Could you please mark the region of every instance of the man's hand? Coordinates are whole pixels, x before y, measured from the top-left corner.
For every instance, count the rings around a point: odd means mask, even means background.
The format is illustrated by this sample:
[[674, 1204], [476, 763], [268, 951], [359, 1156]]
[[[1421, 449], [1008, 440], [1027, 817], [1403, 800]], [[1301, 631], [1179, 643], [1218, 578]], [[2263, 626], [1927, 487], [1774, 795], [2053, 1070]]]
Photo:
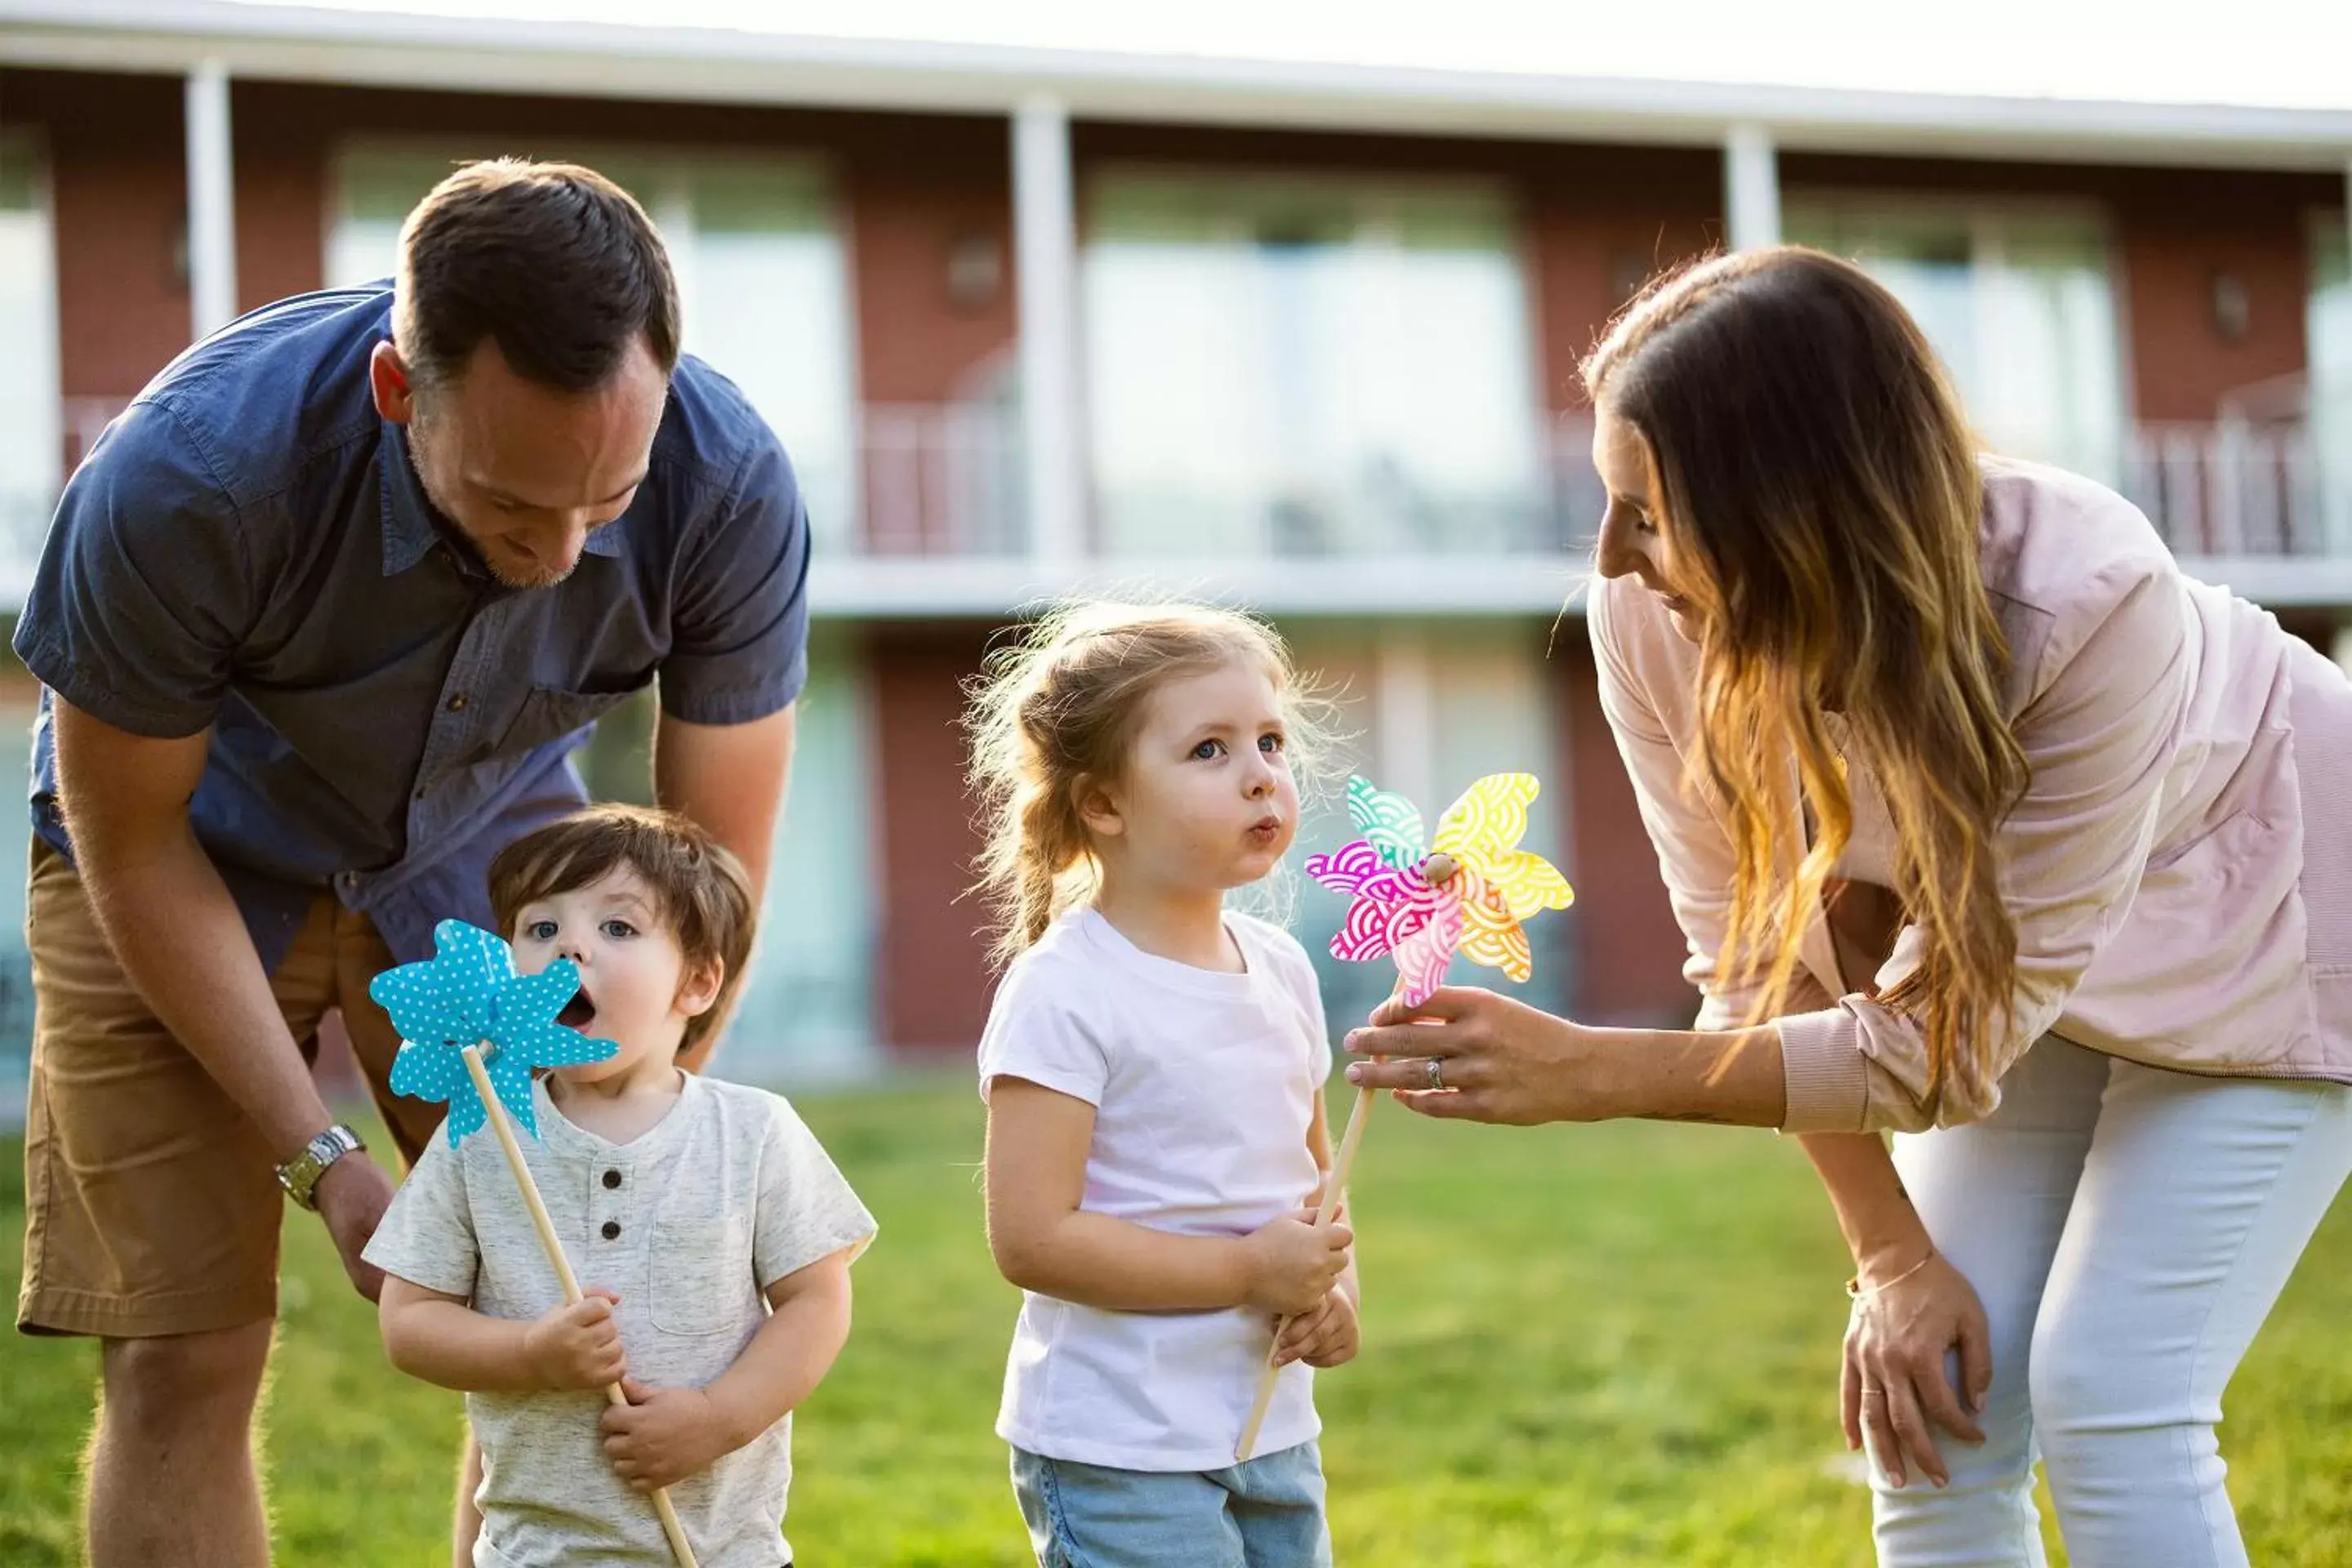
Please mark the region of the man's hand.
[[1274, 1359], [1277, 1366], [1299, 1360], [1313, 1367], [1328, 1369], [1353, 1359], [1360, 1347], [1358, 1306], [1347, 1289], [1335, 1287], [1314, 1310], [1291, 1319], [1285, 1328]]
[[630, 1404], [607, 1407], [601, 1420], [605, 1452], [623, 1481], [640, 1494], [674, 1484], [697, 1474], [736, 1447], [722, 1413], [704, 1389], [680, 1387], [648, 1387], [625, 1376], [622, 1385]]
[[320, 1173], [311, 1193], [353, 1288], [370, 1301], [379, 1300], [383, 1279], [382, 1271], [364, 1260], [362, 1253], [392, 1200], [394, 1186], [384, 1170], [361, 1150], [340, 1156]]
[[556, 1391], [602, 1389], [625, 1376], [625, 1358], [611, 1309], [620, 1297], [604, 1287], [589, 1287], [580, 1302], [554, 1307], [530, 1324], [522, 1341], [525, 1358], [541, 1387]]

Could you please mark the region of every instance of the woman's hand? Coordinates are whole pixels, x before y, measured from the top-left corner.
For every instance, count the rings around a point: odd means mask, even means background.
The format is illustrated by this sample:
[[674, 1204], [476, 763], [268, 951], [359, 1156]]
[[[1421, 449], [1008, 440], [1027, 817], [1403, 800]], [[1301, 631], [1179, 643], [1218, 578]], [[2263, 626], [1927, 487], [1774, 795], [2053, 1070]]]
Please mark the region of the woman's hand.
[[[1845, 1337], [1841, 1387], [1843, 1424], [1850, 1449], [1868, 1442], [1874, 1459], [1895, 1487], [1905, 1486], [1913, 1467], [1940, 1488], [1949, 1479], [1930, 1432], [1930, 1423], [1973, 1445], [1985, 1440], [1973, 1414], [1980, 1410], [1992, 1376], [1987, 1319], [1972, 1286], [1939, 1254], [1932, 1254], [1914, 1272], [1886, 1271], [1890, 1283], [1874, 1289], [1865, 1273]], [[1966, 1410], [1947, 1377], [1947, 1354], [1957, 1347]]]
[[1370, 1026], [1350, 1033], [1345, 1047], [1355, 1054], [1390, 1058], [1348, 1068], [1350, 1083], [1395, 1090], [1400, 1102], [1424, 1115], [1519, 1125], [1633, 1117], [1751, 1127], [1780, 1126], [1785, 1115], [1784, 1069], [1777, 1025], [1716, 1032], [1599, 1028], [1580, 1025], [1481, 988], [1441, 987], [1415, 1009], [1392, 999], [1373, 1012]]
[[1392, 1089], [1398, 1101], [1424, 1115], [1505, 1124], [1601, 1120], [1619, 1113], [1602, 1089], [1614, 1056], [1603, 1048], [1609, 1032], [1590, 1029], [1481, 988], [1442, 987], [1414, 1009], [1391, 997], [1371, 1015], [1370, 1026], [1351, 1032], [1345, 1042], [1348, 1051], [1388, 1060], [1350, 1064], [1346, 1074], [1351, 1084]]

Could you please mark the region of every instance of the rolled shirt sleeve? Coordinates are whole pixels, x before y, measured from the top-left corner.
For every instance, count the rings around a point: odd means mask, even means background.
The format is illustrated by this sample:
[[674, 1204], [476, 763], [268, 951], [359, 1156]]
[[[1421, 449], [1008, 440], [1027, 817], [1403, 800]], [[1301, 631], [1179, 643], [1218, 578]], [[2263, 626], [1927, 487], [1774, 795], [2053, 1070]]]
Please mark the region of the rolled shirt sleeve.
[[[2027, 792], [2000, 828], [2001, 884], [2017, 936], [2017, 972], [2010, 1016], [1980, 1059], [1952, 1062], [1941, 1085], [1930, 1089], [1924, 1031], [1916, 1021], [1859, 994], [1780, 1020], [1789, 1098], [1785, 1129], [1793, 1131], [1913, 1131], [1976, 1121], [1998, 1107], [2000, 1079], [2011, 1065], [2057, 1021], [2094, 960], [2126, 921], [2145, 872], [2201, 659], [2201, 626], [2169, 564], [2136, 559], [2110, 568], [2111, 582], [2084, 589], [2084, 598], [2107, 605], [2075, 647], [2045, 649], [2044, 668], [2056, 673], [2015, 721], [2031, 772]], [[1918, 966], [1922, 935], [1906, 926], [1877, 979], [1881, 994]]]
[[124, 413], [74, 476], [62, 496], [14, 640], [16, 651], [32, 673], [68, 704], [121, 730], [155, 739], [197, 734], [214, 721], [255, 608], [255, 596], [237, 510], [194, 431], [166, 402], [141, 401]]
[[782, 447], [764, 424], [758, 424], [738, 475], [684, 569], [677, 585], [673, 642], [658, 670], [662, 710], [686, 722], [716, 725], [745, 723], [776, 713], [795, 700], [807, 677], [809, 524], [796, 478]]

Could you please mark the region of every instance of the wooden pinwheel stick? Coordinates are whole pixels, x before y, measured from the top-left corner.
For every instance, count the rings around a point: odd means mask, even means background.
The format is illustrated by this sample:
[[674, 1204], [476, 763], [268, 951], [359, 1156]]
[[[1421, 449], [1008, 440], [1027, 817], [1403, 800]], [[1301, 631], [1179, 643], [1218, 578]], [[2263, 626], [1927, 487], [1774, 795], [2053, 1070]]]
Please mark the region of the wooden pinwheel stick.
[[[1369, 1085], [1358, 1089], [1357, 1100], [1324, 1187], [1315, 1223], [1318, 1228], [1328, 1228], [1334, 1221], [1378, 1090]], [[1252, 1408], [1236, 1447], [1236, 1462], [1246, 1461], [1251, 1456], [1277, 1385], [1280, 1369], [1274, 1361], [1291, 1318], [1278, 1318]], [[1454, 858], [1442, 852], [1430, 856], [1423, 865], [1423, 876], [1433, 888], [1451, 880], [1460, 868]], [[1402, 975], [1389, 996], [1392, 1001], [1402, 992], [1404, 981]]]
[[[495, 1134], [522, 1194], [544, 1249], [559, 1278], [567, 1305], [576, 1305], [584, 1298], [509, 1121], [505, 1108], [488, 1076], [481, 1054], [481, 1044], [463, 1047], [461, 1054]], [[697, 1559], [666, 1489], [656, 1489], [650, 1496], [678, 1568], [698, 1568]], [[605, 1386], [608, 1401], [615, 1406], [629, 1403], [618, 1382]]]

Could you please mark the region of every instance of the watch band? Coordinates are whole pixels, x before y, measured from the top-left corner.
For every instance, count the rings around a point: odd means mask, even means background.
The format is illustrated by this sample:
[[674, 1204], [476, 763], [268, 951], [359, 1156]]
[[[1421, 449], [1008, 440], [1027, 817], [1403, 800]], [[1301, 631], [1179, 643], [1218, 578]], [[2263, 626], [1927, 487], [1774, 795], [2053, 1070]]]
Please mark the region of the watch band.
[[314, 1194], [316, 1184], [328, 1167], [345, 1155], [366, 1148], [363, 1140], [348, 1125], [336, 1123], [313, 1138], [298, 1156], [275, 1169], [278, 1178], [289, 1197], [300, 1207], [315, 1211], [317, 1206]]

